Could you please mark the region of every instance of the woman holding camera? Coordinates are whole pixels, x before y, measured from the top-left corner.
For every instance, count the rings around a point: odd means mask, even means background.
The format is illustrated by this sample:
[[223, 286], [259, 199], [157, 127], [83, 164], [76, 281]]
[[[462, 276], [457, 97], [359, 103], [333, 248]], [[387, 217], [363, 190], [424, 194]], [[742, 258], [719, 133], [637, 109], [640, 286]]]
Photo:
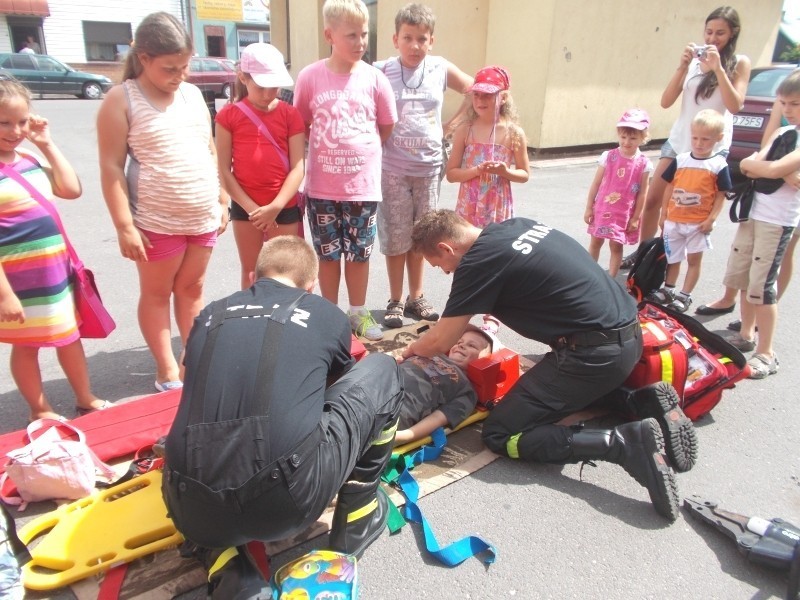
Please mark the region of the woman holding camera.
[[[721, 6], [706, 17], [703, 44], [690, 43], [683, 49], [679, 65], [662, 94], [661, 105], [665, 109], [671, 107], [682, 94], [681, 112], [661, 150], [661, 154], [652, 176], [640, 225], [640, 242], [654, 238], [657, 232], [666, 184], [661, 175], [678, 154], [692, 150], [690, 125], [695, 115], [702, 109], [714, 109], [725, 116], [725, 126], [723, 138], [715, 147], [715, 152], [727, 154], [731, 142], [733, 126], [733, 114], [739, 112], [743, 106], [752, 64], [747, 56], [734, 54], [740, 31], [740, 20], [737, 11], [729, 6]], [[621, 268], [630, 268], [635, 258], [635, 252], [624, 260]]]

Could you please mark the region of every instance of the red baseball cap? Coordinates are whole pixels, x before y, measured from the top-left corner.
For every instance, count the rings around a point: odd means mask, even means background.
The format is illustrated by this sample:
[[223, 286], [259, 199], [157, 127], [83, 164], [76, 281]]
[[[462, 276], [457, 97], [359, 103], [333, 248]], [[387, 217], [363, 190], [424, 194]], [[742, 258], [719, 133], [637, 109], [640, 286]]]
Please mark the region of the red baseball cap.
[[510, 80], [508, 72], [502, 67], [496, 66], [488, 66], [479, 70], [475, 77], [473, 85], [466, 91], [471, 92], [475, 91], [484, 93], [493, 94], [510, 88]]

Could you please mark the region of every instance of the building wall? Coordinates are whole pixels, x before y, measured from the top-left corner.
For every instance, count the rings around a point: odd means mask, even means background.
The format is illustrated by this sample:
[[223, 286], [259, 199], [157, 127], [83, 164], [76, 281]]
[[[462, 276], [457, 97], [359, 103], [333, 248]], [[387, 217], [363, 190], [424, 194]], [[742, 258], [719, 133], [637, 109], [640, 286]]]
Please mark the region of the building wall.
[[[679, 108], [661, 109], [660, 96], [677, 64], [683, 47], [689, 42], [701, 42], [706, 15], [720, 5], [719, 0], [675, 0], [664, 4], [634, 0], [528, 0], [427, 0], [437, 16], [434, 50], [471, 75], [484, 65], [497, 64], [507, 67], [511, 75], [513, 94], [530, 147], [553, 148], [603, 144], [615, 141], [615, 121], [626, 108], [638, 106], [647, 110], [652, 118], [651, 134], [652, 138], [666, 138]], [[782, 0], [761, 0], [737, 6], [743, 26], [736, 52], [748, 55], [754, 65], [769, 64], [780, 20]], [[290, 0], [293, 76], [305, 65], [328, 54], [329, 49], [321, 38], [321, 0]], [[394, 15], [408, 0], [379, 0], [377, 23], [378, 57], [397, 54], [393, 46]], [[461, 99], [449, 91], [444, 112], [453, 111]]]
[[[207, 25], [224, 27], [225, 33], [225, 57], [237, 61], [239, 57], [239, 38], [237, 33], [240, 29], [263, 32], [266, 34], [264, 41], [271, 41], [269, 36], [270, 22], [262, 19], [268, 17], [268, 12], [259, 3], [256, 7], [257, 10], [251, 10], [251, 21], [245, 20], [248, 16], [244, 14], [244, 1], [240, 7], [241, 11], [234, 10], [233, 12], [242, 12], [237, 17], [223, 13], [220, 19], [200, 18], [202, 13], [205, 17], [207, 11], [202, 11], [198, 6], [198, 0], [186, 0], [189, 7], [190, 15], [188, 26], [192, 30], [197, 54], [201, 56], [212, 56], [207, 46], [204, 27]], [[269, 5], [281, 5], [289, 0], [276, 0]], [[260, 20], [252, 20], [256, 18]]]
[[[511, 73], [512, 91], [530, 147], [546, 149], [612, 143], [615, 139], [614, 123], [623, 110], [636, 105], [647, 110], [652, 118], [651, 138], [666, 138], [679, 107], [660, 108], [660, 97], [686, 43], [702, 41], [705, 16], [719, 5], [719, 0], [675, 0], [666, 4], [633, 0], [527, 0], [427, 0], [438, 18], [433, 49], [471, 75], [487, 64], [504, 65]], [[82, 20], [129, 22], [133, 32], [145, 15], [162, 9], [183, 20], [200, 43], [205, 23], [227, 26], [229, 58], [238, 58], [234, 23], [197, 22], [196, 15], [185, 11], [197, 0], [140, 0], [134, 3], [117, 0], [51, 0], [51, 16], [42, 20], [47, 52], [72, 65], [92, 71], [114, 70], [114, 64], [87, 63], [82, 34]], [[302, 67], [329, 55], [330, 49], [324, 40], [321, 13], [323, 0], [277, 0], [271, 3], [271, 41], [285, 53], [294, 77]], [[780, 21], [782, 0], [760, 0], [738, 6], [743, 25], [737, 51], [749, 56], [754, 66], [769, 64]], [[377, 57], [382, 58], [397, 54], [392, 42], [395, 13], [409, 0], [378, 0], [374, 26], [377, 34]], [[11, 42], [4, 16], [0, 15], [0, 51], [11, 51]], [[445, 114], [453, 112], [462, 99], [450, 91], [446, 97]]]
[[[550, 0], [553, 6], [549, 52], [544, 54], [547, 74], [541, 111], [530, 110], [527, 101], [520, 106], [526, 131], [536, 147], [554, 147], [602, 143], [615, 140], [614, 122], [626, 108], [637, 106], [649, 111], [652, 121], [650, 132], [652, 139], [665, 138], [679, 111], [680, 99], [669, 109], [660, 108], [660, 98], [665, 86], [677, 67], [682, 50], [688, 42], [702, 43], [705, 17], [720, 4], [718, 0], [679, 0], [668, 3], [643, 3], [636, 0], [607, 0], [599, 2], [561, 1]], [[738, 9], [743, 28], [737, 45], [737, 53], [747, 55], [754, 65], [769, 64], [781, 13], [781, 0], [762, 0], [758, 3], [743, 3]], [[525, 62], [516, 60], [511, 71], [525, 69]], [[612, 4], [619, 18], [611, 18], [609, 8]], [[528, 70], [536, 68], [528, 60]]]
[[[132, 33], [144, 17], [153, 12], [165, 11], [184, 21], [181, 0], [138, 0], [134, 2], [119, 0], [51, 0], [49, 4], [51, 15], [43, 19], [43, 28], [47, 53], [69, 64], [86, 62], [86, 54], [84, 44], [82, 24], [83, 20], [131, 23]], [[10, 38], [4, 15], [0, 17], [0, 51], [10, 51]]]

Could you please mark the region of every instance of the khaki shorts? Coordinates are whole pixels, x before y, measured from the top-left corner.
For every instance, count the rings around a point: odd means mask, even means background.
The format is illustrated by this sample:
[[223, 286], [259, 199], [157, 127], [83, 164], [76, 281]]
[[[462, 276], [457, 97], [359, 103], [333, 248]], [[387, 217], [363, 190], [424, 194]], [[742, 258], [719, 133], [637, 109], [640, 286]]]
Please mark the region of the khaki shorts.
[[753, 304], [775, 304], [777, 300], [775, 283], [777, 274], [787, 246], [795, 228], [782, 226], [751, 219], [739, 224], [730, 252], [725, 276], [723, 282], [726, 287], [747, 291], [747, 300]]
[[403, 255], [411, 249], [411, 234], [414, 223], [427, 213], [436, 209], [440, 189], [441, 181], [438, 175], [427, 177], [418, 177], [398, 175], [384, 171], [382, 175], [382, 202], [379, 203], [377, 216], [378, 234], [381, 254], [389, 256]]

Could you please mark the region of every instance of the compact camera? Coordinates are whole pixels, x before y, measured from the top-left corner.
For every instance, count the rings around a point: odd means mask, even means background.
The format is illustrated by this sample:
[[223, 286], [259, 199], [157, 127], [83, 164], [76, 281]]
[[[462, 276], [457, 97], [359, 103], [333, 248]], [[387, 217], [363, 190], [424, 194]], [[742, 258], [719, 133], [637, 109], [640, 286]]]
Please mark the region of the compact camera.
[[697, 45], [699, 46], [695, 46], [694, 55], [699, 59], [701, 59], [705, 57], [707, 53], [707, 48], [709, 48], [705, 45]]

